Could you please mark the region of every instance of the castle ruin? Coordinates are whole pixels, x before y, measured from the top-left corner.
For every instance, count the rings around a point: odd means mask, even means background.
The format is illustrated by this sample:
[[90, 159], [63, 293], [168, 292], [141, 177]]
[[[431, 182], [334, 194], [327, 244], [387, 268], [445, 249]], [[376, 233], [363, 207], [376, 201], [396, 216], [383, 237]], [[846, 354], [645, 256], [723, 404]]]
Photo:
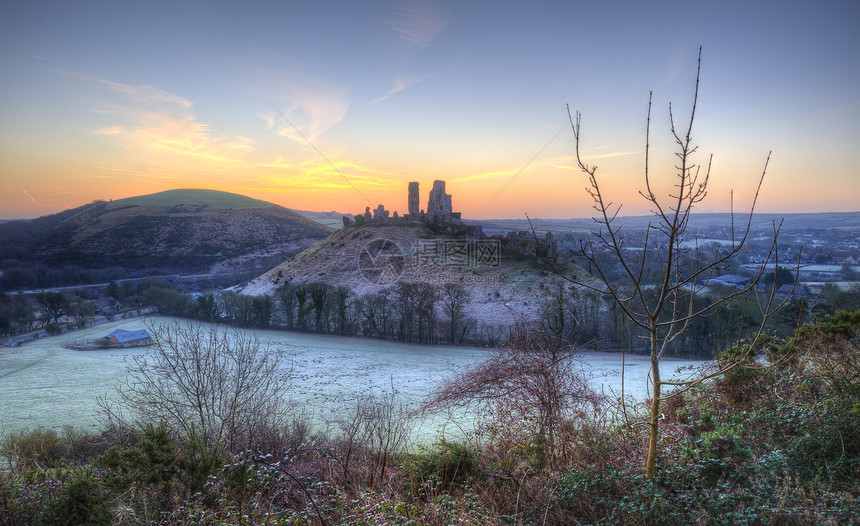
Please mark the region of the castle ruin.
[[543, 240], [537, 239], [535, 233], [530, 231], [522, 231], [516, 232], [510, 231], [502, 238], [505, 249], [520, 255], [529, 257], [534, 256], [542, 259], [546, 259], [554, 263], [560, 263], [565, 261], [563, 255], [558, 248], [558, 244], [554, 239], [552, 232], [547, 231]]
[[419, 182], [410, 182], [408, 186], [408, 213], [411, 218], [419, 218]]
[[452, 214], [452, 195], [445, 193], [445, 181], [441, 180], [435, 180], [429, 196], [427, 208], [427, 220], [432, 223], [441, 223], [447, 221]]
[[[403, 224], [407, 221], [423, 223], [435, 231], [452, 235], [459, 236], [471, 244], [478, 243], [488, 238], [481, 225], [465, 225], [460, 218], [460, 213], [453, 212], [452, 195], [446, 193], [446, 183], [442, 180], [435, 180], [429, 195], [426, 211], [419, 209], [420, 195], [418, 182], [409, 182], [407, 199], [408, 215], [400, 216], [396, 211], [391, 213], [381, 204], [373, 210], [368, 206], [363, 214], [357, 214], [354, 221], [346, 216], [343, 223], [345, 227], [353, 225], [359, 226], [367, 224], [383, 224], [391, 222]], [[524, 257], [537, 257], [555, 263], [564, 262], [564, 256], [559, 250], [551, 232], [546, 232], [543, 239], [536, 239], [534, 232], [522, 231], [518, 232], [508, 232], [503, 236], [492, 235], [491, 239], [497, 239], [506, 250]]]

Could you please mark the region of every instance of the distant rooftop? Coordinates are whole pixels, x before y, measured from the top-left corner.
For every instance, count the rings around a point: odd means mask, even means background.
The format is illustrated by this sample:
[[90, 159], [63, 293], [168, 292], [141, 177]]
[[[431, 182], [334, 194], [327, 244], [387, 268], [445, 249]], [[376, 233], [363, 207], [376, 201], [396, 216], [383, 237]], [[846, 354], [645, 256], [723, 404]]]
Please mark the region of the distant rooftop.
[[150, 336], [146, 330], [142, 330], [130, 331], [121, 329], [117, 329], [105, 337], [109, 339], [114, 338], [120, 343], [125, 343], [150, 338]]

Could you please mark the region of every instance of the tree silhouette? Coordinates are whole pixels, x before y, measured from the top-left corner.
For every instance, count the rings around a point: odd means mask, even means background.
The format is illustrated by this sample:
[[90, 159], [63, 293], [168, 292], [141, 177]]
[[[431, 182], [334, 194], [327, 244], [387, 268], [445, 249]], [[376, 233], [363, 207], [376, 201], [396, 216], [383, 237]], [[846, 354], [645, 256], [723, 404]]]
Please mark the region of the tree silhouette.
[[[593, 281], [568, 279], [581, 286], [608, 296], [628, 320], [646, 332], [650, 357], [652, 394], [646, 424], [649, 428], [649, 442], [646, 465], [646, 478], [655, 477], [661, 403], [679, 392], [664, 394], [664, 387], [686, 388], [748, 362], [752, 346], [718, 371], [707, 376], [680, 382], [663, 380], [659, 361], [671, 343], [683, 333], [697, 317], [706, 315], [729, 300], [752, 290], [763, 274], [766, 263], [762, 265], [754, 280], [747, 286], [704, 301], [693, 301], [702, 291], [709, 278], [728, 264], [743, 248], [750, 230], [753, 214], [770, 157], [768, 153], [745, 223], [737, 226], [731, 213], [731, 245], [720, 251], [706, 251], [684, 243], [691, 212], [707, 195], [712, 155], [705, 165], [697, 164], [693, 158], [698, 148], [693, 142], [692, 131], [696, 113], [701, 67], [701, 51], [700, 47], [694, 95], [688, 123], [683, 130], [676, 127], [673, 109], [669, 104], [670, 131], [677, 149], [673, 189], [666, 197], [659, 197], [654, 189], [649, 161], [652, 93], [649, 97], [645, 142], [644, 187], [639, 193], [651, 207], [654, 218], [646, 230], [643, 250], [633, 259], [621, 227], [615, 221], [622, 207], [606, 199], [597, 174], [597, 165], [586, 165], [580, 152], [581, 136], [581, 113], [568, 114], [574, 134], [577, 163], [582, 172], [588, 175], [587, 191], [593, 201], [596, 229], [589, 241], [580, 241], [580, 256], [587, 261]], [[774, 306], [772, 293], [764, 303], [761, 327], [751, 341], [754, 346], [767, 320], [780, 305]], [[779, 225], [775, 225], [767, 262], [775, 255]], [[616, 268], [620, 265], [620, 274], [609, 274], [604, 254], [610, 254]], [[649, 268], [657, 268], [659, 279], [655, 286], [649, 277]]]

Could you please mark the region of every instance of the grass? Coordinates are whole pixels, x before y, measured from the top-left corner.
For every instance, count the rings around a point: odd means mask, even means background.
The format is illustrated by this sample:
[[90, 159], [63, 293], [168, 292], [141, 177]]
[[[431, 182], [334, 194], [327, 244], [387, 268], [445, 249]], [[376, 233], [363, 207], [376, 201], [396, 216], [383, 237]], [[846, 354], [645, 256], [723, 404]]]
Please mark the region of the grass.
[[256, 209], [274, 207], [274, 204], [240, 195], [221, 191], [202, 189], [175, 189], [148, 195], [138, 196], [116, 200], [109, 203], [107, 210], [115, 210], [130, 206], [154, 208], [164, 212], [179, 205], [192, 205], [201, 206], [211, 209]]

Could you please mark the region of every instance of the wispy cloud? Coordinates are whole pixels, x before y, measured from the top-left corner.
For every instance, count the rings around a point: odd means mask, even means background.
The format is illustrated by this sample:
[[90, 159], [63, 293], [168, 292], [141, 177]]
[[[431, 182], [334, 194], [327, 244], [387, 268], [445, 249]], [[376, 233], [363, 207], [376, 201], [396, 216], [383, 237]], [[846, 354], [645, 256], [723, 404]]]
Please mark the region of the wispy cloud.
[[337, 172], [327, 163], [323, 163], [315, 160], [303, 164], [302, 167], [303, 172], [308, 175], [323, 175], [332, 176], [336, 174], [341, 173], [348, 175], [350, 180], [354, 181], [359, 180], [364, 183], [382, 187], [388, 187], [402, 185], [403, 183], [397, 179], [402, 178], [402, 174], [398, 174], [389, 172], [384, 172], [353, 162], [345, 160], [334, 161], [333, 163], [337, 170]]
[[423, 47], [430, 43], [434, 38], [444, 30], [448, 23], [448, 18], [441, 8], [428, 2], [418, 1], [413, 1], [397, 5], [386, 20], [390, 29], [398, 39], [412, 46]]
[[254, 140], [243, 136], [235, 136], [233, 137], [224, 139], [219, 143], [220, 147], [228, 151], [237, 152], [250, 153], [256, 150], [256, 144]]
[[284, 157], [279, 157], [272, 161], [268, 162], [264, 162], [258, 163], [258, 166], [264, 167], [275, 168], [290, 168], [296, 165], [289, 162], [285, 162]]
[[22, 189], [22, 191], [34, 204], [38, 204], [36, 200], [26, 189]]
[[130, 85], [77, 73], [64, 74], [105, 89], [116, 96], [112, 99], [106, 97], [104, 106], [96, 111], [120, 118], [124, 123], [93, 130], [94, 134], [124, 140], [137, 147], [157, 149], [217, 161], [236, 161], [256, 149], [253, 139], [242, 136], [224, 136], [213, 133], [208, 124], [200, 121], [192, 114], [193, 104], [187, 98], [147, 85]]
[[[343, 119], [349, 106], [349, 91], [344, 87], [316, 79], [292, 79], [285, 89], [286, 108], [278, 110], [284, 115], [282, 116], [276, 112], [258, 115], [264, 122], [267, 130], [274, 128], [277, 134], [290, 139], [305, 147], [309, 146], [307, 142], [316, 143], [322, 134], [334, 127]], [[284, 122], [284, 116], [290, 122]]]
[[273, 116], [268, 114], [258, 114], [257, 116], [262, 119], [265, 123], [265, 129], [269, 130], [273, 128], [275, 124], [275, 121]]
[[193, 104], [187, 99], [178, 95], [147, 85], [139, 85], [135, 86], [116, 82], [91, 76], [85, 74], [70, 72], [66, 72], [65, 75], [87, 82], [103, 86], [124, 97], [127, 101], [140, 105], [164, 107], [166, 106], [190, 110]]
[[146, 112], [135, 112], [133, 125], [126, 131], [126, 135], [139, 143], [149, 147], [197, 157], [221, 161], [230, 161], [232, 155], [236, 153], [235, 145], [241, 145], [242, 152], [253, 150], [253, 143], [250, 139], [238, 137], [214, 137], [211, 133], [208, 125], [197, 120], [190, 116], [178, 116], [160, 113]]
[[119, 126], [111, 126], [103, 129], [95, 130], [93, 133], [97, 135], [121, 135], [124, 129]]
[[312, 159], [296, 164], [286, 163], [283, 159], [279, 158], [272, 163], [258, 165], [276, 169], [275, 171], [263, 177], [275, 186], [285, 191], [303, 191], [308, 189], [325, 190], [349, 190], [356, 187], [371, 191], [384, 190], [401, 187], [405, 176], [401, 174], [381, 171], [352, 161], [341, 159], [333, 159], [330, 164], [327, 160], [319, 159]]
[[[559, 168], [572, 170], [576, 171], [580, 170], [575, 156], [565, 156], [545, 160], [542, 164], [553, 166]], [[602, 153], [586, 154], [581, 155], [582, 160], [592, 160], [613, 158], [641, 154], [642, 150], [635, 150], [631, 151], [623, 151]]]
[[418, 78], [397, 78], [395, 81], [391, 89], [383, 95], [371, 102], [374, 104], [379, 103], [387, 100], [396, 94], [401, 92], [409, 86], [418, 82], [422, 79]]

